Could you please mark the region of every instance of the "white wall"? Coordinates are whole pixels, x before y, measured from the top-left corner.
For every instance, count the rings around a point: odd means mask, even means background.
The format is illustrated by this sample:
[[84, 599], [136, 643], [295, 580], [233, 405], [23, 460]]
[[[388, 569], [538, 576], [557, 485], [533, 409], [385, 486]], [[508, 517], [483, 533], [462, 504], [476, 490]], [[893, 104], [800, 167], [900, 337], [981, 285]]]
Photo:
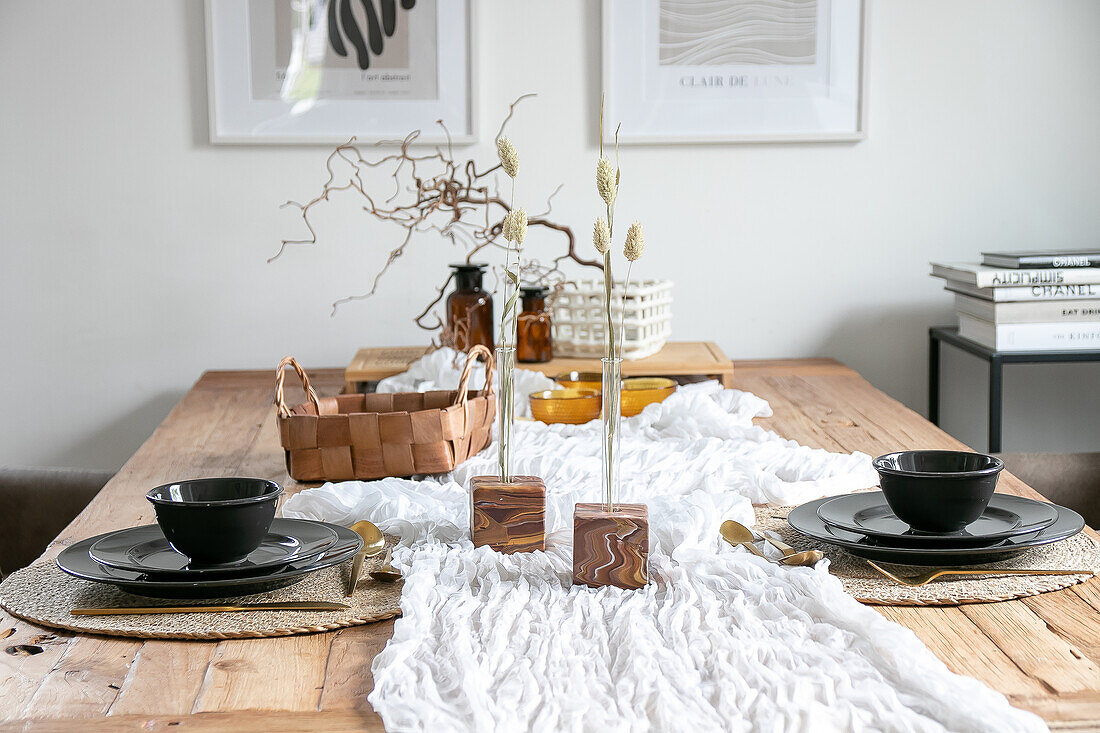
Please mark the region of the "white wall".
[[[294, 216], [277, 205], [312, 195], [323, 179], [323, 148], [211, 146], [208, 142], [203, 13], [199, 1], [0, 2], [0, 330], [3, 358], [0, 464], [117, 467], [130, 455], [205, 368], [270, 368], [287, 352], [311, 366], [345, 364], [358, 346], [414, 343], [422, 337], [409, 320], [455, 253], [426, 234], [386, 280], [377, 299], [328, 315], [332, 299], [363, 290], [396, 233], [370, 224], [349, 199], [317, 216], [323, 245], [265, 264], [281, 238], [299, 233]], [[906, 404], [925, 410], [926, 327], [951, 321], [951, 300], [925, 272], [931, 259], [969, 259], [986, 247], [1095, 246], [1100, 228], [1100, 43], [1100, 4], [1092, 0], [878, 0], [871, 18], [870, 136], [859, 144], [656, 147], [624, 149], [620, 220], [643, 219], [650, 249], [636, 274], [676, 280], [675, 338], [715, 340], [734, 358], [825, 355], [840, 358]], [[509, 128], [524, 160], [519, 195], [531, 210], [559, 183], [567, 184], [554, 209], [585, 241], [599, 206], [592, 186], [599, 93], [600, 13], [595, 1], [478, 1], [482, 139], [489, 141], [508, 102], [522, 92], [538, 91]], [[1007, 376], [1006, 449], [1095, 450], [1100, 446], [1100, 366], [1025, 367]], [[949, 428], [983, 448], [985, 378], [977, 363], [957, 354], [948, 358], [944, 380], [956, 385], [943, 412]], [[473, 150], [484, 161], [494, 155], [487, 141]], [[541, 232], [529, 245], [553, 242]]]

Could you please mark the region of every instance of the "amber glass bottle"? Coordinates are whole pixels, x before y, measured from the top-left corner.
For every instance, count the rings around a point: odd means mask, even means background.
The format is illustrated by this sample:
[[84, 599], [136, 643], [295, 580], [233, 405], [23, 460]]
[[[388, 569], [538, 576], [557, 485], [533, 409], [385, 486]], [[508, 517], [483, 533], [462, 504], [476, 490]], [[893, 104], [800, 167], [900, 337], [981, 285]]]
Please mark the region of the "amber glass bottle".
[[518, 361], [528, 363], [543, 363], [552, 360], [552, 347], [551, 318], [545, 304], [547, 287], [525, 287], [521, 289], [522, 299], [522, 311], [518, 317], [516, 355]]
[[483, 273], [487, 265], [462, 263], [450, 265], [455, 271], [456, 289], [447, 297], [447, 325], [453, 341], [454, 348], [461, 351], [466, 351], [472, 346], [480, 344], [490, 349], [494, 348], [494, 333], [493, 302], [491, 294], [484, 290], [482, 286]]

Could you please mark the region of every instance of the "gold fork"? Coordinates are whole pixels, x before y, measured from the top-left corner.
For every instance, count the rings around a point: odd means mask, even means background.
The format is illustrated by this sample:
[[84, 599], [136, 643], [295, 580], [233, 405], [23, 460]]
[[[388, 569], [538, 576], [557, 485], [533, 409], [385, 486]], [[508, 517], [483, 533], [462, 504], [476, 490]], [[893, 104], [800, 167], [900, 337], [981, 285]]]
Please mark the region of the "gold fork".
[[869, 560], [868, 564], [882, 575], [902, 585], [917, 587], [925, 585], [937, 578], [950, 575], [1083, 575], [1093, 575], [1097, 571], [1089, 570], [1054, 570], [1032, 569], [975, 569], [969, 570], [947, 569], [933, 570], [910, 577], [900, 577], [884, 569], [874, 562]]

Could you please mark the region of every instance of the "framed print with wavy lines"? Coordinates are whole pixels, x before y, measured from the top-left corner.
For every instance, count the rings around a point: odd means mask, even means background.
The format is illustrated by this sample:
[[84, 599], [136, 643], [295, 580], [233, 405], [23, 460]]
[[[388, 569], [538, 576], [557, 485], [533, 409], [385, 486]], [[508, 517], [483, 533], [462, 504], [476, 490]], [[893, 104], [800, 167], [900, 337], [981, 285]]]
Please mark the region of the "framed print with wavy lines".
[[220, 143], [343, 143], [354, 135], [362, 142], [402, 141], [412, 130], [421, 130], [417, 143], [446, 143], [470, 143], [476, 140], [471, 0], [206, 0], [207, 61], [211, 142]]
[[867, 126], [867, 2], [859, 0], [603, 0], [603, 77], [605, 97], [605, 141], [612, 141], [616, 124], [622, 123], [619, 138], [621, 143], [777, 142], [854, 141], [865, 138]]

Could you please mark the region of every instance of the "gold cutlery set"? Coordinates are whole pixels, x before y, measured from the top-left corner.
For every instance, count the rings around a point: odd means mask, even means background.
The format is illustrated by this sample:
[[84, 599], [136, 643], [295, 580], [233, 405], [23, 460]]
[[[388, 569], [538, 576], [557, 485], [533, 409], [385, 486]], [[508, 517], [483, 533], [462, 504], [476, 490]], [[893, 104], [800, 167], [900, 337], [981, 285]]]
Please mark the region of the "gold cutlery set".
[[[758, 535], [747, 527], [733, 520], [727, 520], [720, 526], [720, 536], [733, 547], [743, 547], [751, 553], [759, 557], [770, 560], [754, 543], [764, 541], [769, 543], [784, 555], [775, 562], [782, 565], [811, 567], [824, 558], [824, 554], [818, 550], [798, 551], [786, 544], [766, 535]], [[938, 578], [946, 576], [1031, 575], [1065, 575], [1094, 574], [1093, 570], [1003, 569], [935, 569], [907, 577], [894, 574], [869, 559], [868, 565], [885, 577], [901, 585], [916, 587], [923, 586]]]
[[755, 542], [766, 541], [783, 554], [777, 562], [782, 565], [811, 567], [824, 557], [823, 553], [817, 550], [812, 550], [799, 552], [782, 542], [766, 535], [757, 536], [752, 530], [733, 520], [727, 520], [720, 526], [720, 533], [723, 539], [735, 547], [740, 546], [759, 557], [771, 560], [755, 546]]

